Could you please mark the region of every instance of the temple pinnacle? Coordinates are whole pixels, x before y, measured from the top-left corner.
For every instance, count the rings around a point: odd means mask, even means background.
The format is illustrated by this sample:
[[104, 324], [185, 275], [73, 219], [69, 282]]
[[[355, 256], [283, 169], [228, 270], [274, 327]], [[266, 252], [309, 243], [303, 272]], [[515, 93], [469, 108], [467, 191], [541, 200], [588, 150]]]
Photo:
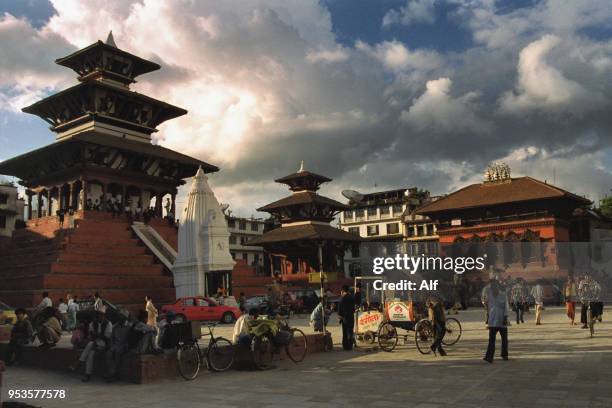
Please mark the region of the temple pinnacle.
[[117, 48], [117, 46], [114, 40], [113, 34], [111, 29], [110, 31], [105, 42], [106, 44], [114, 47]]

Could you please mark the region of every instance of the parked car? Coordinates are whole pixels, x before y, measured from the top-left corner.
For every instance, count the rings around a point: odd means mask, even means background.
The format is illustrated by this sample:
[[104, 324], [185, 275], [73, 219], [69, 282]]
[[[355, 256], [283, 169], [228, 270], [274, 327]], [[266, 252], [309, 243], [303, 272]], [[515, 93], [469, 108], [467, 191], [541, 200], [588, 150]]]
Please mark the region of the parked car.
[[234, 307], [238, 308], [239, 306], [237, 301], [234, 296], [222, 296], [224, 297], [217, 298], [213, 298], [214, 301], [220, 305]]
[[[76, 302], [79, 306], [79, 310], [77, 313], [77, 322], [84, 321], [93, 321], [95, 316], [95, 312], [93, 308], [94, 303], [94, 299], [93, 298], [89, 299], [77, 299]], [[119, 315], [128, 312], [111, 303], [106, 300], [102, 299], [103, 304], [106, 308], [106, 317], [110, 322], [114, 324], [119, 321]]]
[[220, 321], [224, 323], [233, 323], [241, 314], [239, 308], [234, 306], [219, 305], [211, 298], [198, 296], [194, 297], [189, 297], [179, 298], [174, 304], [162, 306], [162, 313], [167, 313], [172, 310], [176, 315], [175, 321]]
[[0, 324], [15, 324], [17, 320], [16, 314], [15, 313], [15, 309], [8, 305], [2, 302], [0, 302]]
[[303, 288], [299, 289], [290, 289], [287, 291], [296, 301], [290, 305], [293, 310], [298, 313], [310, 313], [314, 308], [318, 302], [318, 297], [317, 293], [314, 289], [310, 288]]
[[256, 295], [246, 298], [244, 306], [246, 311], [250, 313], [254, 309], [258, 309], [262, 314], [267, 309], [268, 303], [268, 295]]

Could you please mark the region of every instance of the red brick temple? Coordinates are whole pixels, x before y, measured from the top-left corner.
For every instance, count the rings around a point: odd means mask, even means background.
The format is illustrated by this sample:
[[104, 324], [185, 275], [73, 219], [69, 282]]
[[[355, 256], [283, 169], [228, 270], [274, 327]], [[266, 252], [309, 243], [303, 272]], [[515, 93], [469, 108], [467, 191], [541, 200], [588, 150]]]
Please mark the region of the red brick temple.
[[[78, 73], [78, 84], [48, 97], [22, 110], [41, 117], [56, 135], [56, 142], [0, 163], [0, 173], [19, 178], [27, 197], [27, 228], [16, 231], [11, 239], [0, 241], [0, 299], [15, 306], [30, 306], [38, 303], [43, 290], [49, 291], [54, 302], [68, 293], [89, 297], [96, 291], [111, 302], [123, 305], [142, 305], [145, 294], [150, 294], [156, 303], [172, 302], [175, 297], [172, 273], [148, 252], [131, 230], [126, 218], [112, 218], [106, 205], [109, 199], [120, 204], [120, 208], [154, 208], [155, 218], [150, 223], [162, 237], [176, 248], [177, 232], [175, 227], [165, 223], [160, 217], [169, 211], [175, 214], [175, 199], [178, 187], [201, 166], [206, 173], [218, 171], [218, 167], [151, 143], [151, 135], [162, 122], [187, 114], [186, 110], [133, 91], [129, 88], [137, 76], [160, 69], [159, 65], [119, 49], [110, 34], [106, 42], [98, 41], [55, 62]], [[73, 231], [60, 230], [57, 215], [57, 210], [75, 210], [75, 227]], [[63, 226], [68, 228], [68, 215]]]
[[421, 208], [416, 212], [429, 217], [438, 223], [439, 242], [442, 248], [452, 244], [461, 244], [454, 249], [462, 247], [471, 255], [487, 253], [489, 264], [513, 277], [522, 277], [529, 281], [541, 278], [562, 279], [570, 272], [570, 260], [559, 249], [557, 243], [589, 240], [580, 231], [576, 215], [578, 210], [591, 204], [589, 200], [557, 187], [530, 177], [511, 178], [509, 170], [505, 164], [489, 170], [483, 183], [469, 185]]
[[353, 283], [344, 276], [343, 261], [345, 250], [352, 244], [361, 240], [359, 236], [331, 226], [330, 223], [338, 212], [349, 209], [346, 205], [316, 193], [321, 184], [331, 181], [332, 179], [304, 170], [302, 165], [299, 171], [274, 181], [288, 185], [293, 194], [287, 197], [259, 208], [258, 211], [268, 212], [280, 222], [280, 227], [273, 229], [254, 239], [249, 241], [247, 245], [262, 246], [268, 254], [277, 280], [287, 286], [307, 287], [311, 286], [319, 288], [320, 284], [320, 271], [324, 272], [323, 279], [327, 287], [335, 289], [344, 284]]

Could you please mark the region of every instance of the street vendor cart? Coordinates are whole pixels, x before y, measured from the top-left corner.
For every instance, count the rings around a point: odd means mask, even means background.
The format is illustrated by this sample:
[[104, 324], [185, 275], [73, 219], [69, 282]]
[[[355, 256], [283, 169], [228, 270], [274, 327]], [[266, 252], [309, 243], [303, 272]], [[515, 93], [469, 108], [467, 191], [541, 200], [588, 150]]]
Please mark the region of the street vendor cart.
[[[365, 298], [361, 305], [357, 305], [355, 320], [355, 339], [356, 345], [372, 345], [377, 343], [383, 351], [392, 352], [396, 347], [401, 337], [405, 345], [410, 337], [414, 335], [415, 345], [421, 354], [429, 354], [434, 340], [434, 332], [432, 323], [428, 318], [427, 306], [424, 299], [415, 300], [410, 292], [399, 298], [395, 296], [395, 291], [374, 291], [372, 285], [375, 280], [384, 280], [384, 277], [375, 277], [355, 277], [355, 288], [359, 281], [362, 285], [362, 294]], [[454, 318], [446, 317], [446, 332], [442, 342], [446, 346], [454, 345], [459, 341], [462, 331], [460, 322]], [[404, 330], [401, 335], [398, 330]]]

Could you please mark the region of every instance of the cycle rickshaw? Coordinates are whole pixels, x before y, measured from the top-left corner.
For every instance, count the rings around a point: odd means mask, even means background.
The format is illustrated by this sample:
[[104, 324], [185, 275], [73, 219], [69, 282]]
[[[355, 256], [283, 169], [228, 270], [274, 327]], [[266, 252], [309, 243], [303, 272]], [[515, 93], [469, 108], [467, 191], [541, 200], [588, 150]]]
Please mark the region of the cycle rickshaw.
[[[394, 350], [402, 337], [404, 345], [408, 343], [409, 337], [414, 336], [415, 344], [420, 353], [425, 354], [431, 353], [431, 346], [434, 340], [434, 329], [432, 323], [428, 318], [427, 308], [424, 301], [414, 301], [409, 292], [407, 301], [400, 300], [394, 297], [389, 302], [384, 299], [390, 297], [388, 291], [380, 291], [380, 306], [373, 310], [357, 311], [355, 333], [356, 339], [364, 343], [373, 344], [377, 343], [383, 351], [390, 352]], [[462, 333], [461, 323], [455, 318], [446, 317], [446, 332], [441, 344], [451, 346], [458, 342]], [[356, 277], [355, 280], [367, 281], [381, 278], [363, 277]], [[369, 290], [366, 290], [366, 305], [369, 305]], [[400, 328], [404, 333], [399, 333]]]

